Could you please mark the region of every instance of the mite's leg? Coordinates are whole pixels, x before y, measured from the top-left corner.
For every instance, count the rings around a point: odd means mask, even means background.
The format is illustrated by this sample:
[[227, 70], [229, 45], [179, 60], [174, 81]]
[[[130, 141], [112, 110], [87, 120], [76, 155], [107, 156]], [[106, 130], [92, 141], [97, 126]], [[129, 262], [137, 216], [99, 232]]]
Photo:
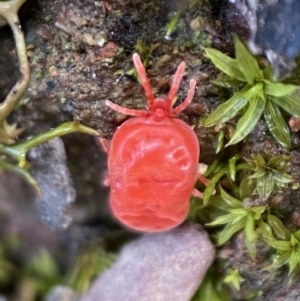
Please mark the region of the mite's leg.
[[[105, 153], [109, 154], [110, 146], [110, 144], [107, 139], [99, 137], [98, 140], [102, 147]], [[100, 182], [102, 186], [110, 186], [109, 179], [108, 171], [105, 171], [101, 178]]]
[[201, 174], [198, 174], [198, 180], [204, 184], [205, 186], [209, 186], [208, 185], [210, 181]]
[[175, 97], [179, 89], [179, 86], [183, 76], [185, 68], [185, 63], [183, 62], [181, 62], [177, 68], [177, 69], [174, 75], [173, 80], [171, 84], [170, 90], [166, 98], [166, 105], [169, 110], [170, 111], [171, 111], [174, 97]]
[[146, 73], [145, 67], [144, 67], [138, 54], [134, 52], [133, 57], [133, 61], [138, 74], [139, 75], [140, 83], [144, 89], [148, 102], [148, 109], [152, 109], [154, 104], [154, 95], [152, 90], [148, 79]]
[[100, 182], [102, 186], [106, 186], [104, 187], [110, 186], [109, 175], [108, 176], [108, 171], [105, 171]]
[[[208, 185], [210, 181], [206, 178], [200, 173], [198, 175], [198, 180], [204, 184], [205, 186], [209, 186]], [[199, 198], [203, 198], [203, 193], [198, 190], [195, 187], [192, 192], [192, 195]], [[215, 194], [215, 188], [212, 193], [213, 194]]]
[[202, 199], [203, 197], [203, 192], [202, 194], [199, 190], [198, 191], [195, 187], [192, 192], [193, 197], [194, 196]]
[[140, 110], [125, 108], [118, 105], [108, 100], [105, 101], [106, 105], [110, 107], [112, 109], [123, 114], [133, 116], [145, 116], [149, 115], [149, 112], [144, 110]]
[[191, 103], [195, 92], [196, 82], [196, 81], [192, 79], [190, 82], [189, 90], [188, 90], [186, 99], [172, 111], [173, 116], [174, 116], [178, 115], [181, 111], [185, 110], [187, 106]]
[[99, 136], [98, 140], [102, 147], [102, 148], [104, 151], [105, 152], [108, 154], [109, 153], [110, 145], [107, 139], [100, 137]]

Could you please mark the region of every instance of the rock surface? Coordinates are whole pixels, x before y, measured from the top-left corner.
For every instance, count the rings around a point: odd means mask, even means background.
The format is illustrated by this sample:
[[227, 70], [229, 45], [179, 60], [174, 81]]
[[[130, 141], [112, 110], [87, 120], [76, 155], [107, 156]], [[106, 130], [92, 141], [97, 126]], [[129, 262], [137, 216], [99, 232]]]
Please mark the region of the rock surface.
[[41, 198], [37, 195], [36, 197], [42, 220], [52, 229], [61, 228], [65, 228], [70, 223], [71, 219], [70, 215], [68, 213], [68, 209], [71, 203], [75, 201], [76, 194], [66, 161], [67, 161], [64, 145], [61, 138], [55, 138], [32, 149], [28, 155], [32, 165], [31, 172], [37, 181], [39, 185], [42, 194]]
[[95, 281], [90, 290], [80, 301], [130, 301], [134, 300], [145, 301], [186, 301], [190, 300], [199, 286], [207, 270], [213, 261], [215, 253], [214, 247], [210, 241], [206, 232], [197, 224], [187, 224], [167, 232], [154, 234], [147, 234], [124, 247], [117, 262], [107, 271]]
[[289, 283], [286, 281], [281, 282], [278, 286], [278, 289], [271, 292], [270, 293], [265, 300], [268, 301], [296, 301], [300, 300], [300, 295], [299, 280], [294, 279], [293, 282]]
[[250, 28], [250, 38], [247, 42], [254, 53], [264, 53], [274, 68], [277, 76], [284, 77], [288, 77], [290, 73], [296, 66], [294, 59], [299, 55], [300, 49], [300, 44], [299, 40], [300, 34], [299, 26], [300, 22], [300, 2], [296, 0], [285, 1], [255, 0], [248, 0], [244, 1], [240, 0], [231, 0], [230, 2], [236, 6], [244, 17]]
[[64, 286], [56, 286], [49, 292], [45, 300], [46, 301], [76, 301], [77, 299], [76, 294], [71, 288]]

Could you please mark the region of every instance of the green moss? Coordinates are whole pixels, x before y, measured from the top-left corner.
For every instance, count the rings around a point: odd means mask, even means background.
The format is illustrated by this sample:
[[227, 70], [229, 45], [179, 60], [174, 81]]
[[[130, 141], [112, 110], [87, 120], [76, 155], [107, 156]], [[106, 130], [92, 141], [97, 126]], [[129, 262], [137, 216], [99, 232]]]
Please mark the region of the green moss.
[[289, 275], [293, 277], [300, 272], [300, 230], [292, 233], [284, 226], [280, 219], [272, 217], [268, 217], [268, 219], [270, 226], [266, 225], [265, 226], [266, 229], [264, 237], [266, 241], [270, 246], [276, 250], [276, 255], [274, 259], [272, 264], [265, 269], [271, 271], [279, 268], [285, 265], [289, 265]]
[[300, 96], [296, 93], [299, 89], [298, 85], [288, 83], [288, 81], [282, 82], [275, 79], [272, 71], [269, 66], [264, 66], [262, 62], [252, 55], [240, 40], [234, 36], [236, 58], [234, 59], [217, 50], [210, 48], [205, 49], [206, 54], [223, 73], [216, 79], [214, 83], [221, 88], [229, 88], [233, 91], [233, 95], [213, 112], [209, 116], [203, 124], [208, 127], [226, 122], [238, 115], [241, 115], [237, 124], [236, 129], [230, 140], [226, 145], [227, 146], [235, 144], [243, 140], [252, 130], [263, 114], [266, 123], [271, 133], [278, 143], [287, 148], [291, 148], [290, 134], [288, 126], [282, 115], [282, 109], [294, 116], [300, 117]]
[[263, 201], [267, 200], [270, 195], [275, 192], [280, 192], [287, 189], [289, 184], [294, 181], [291, 175], [286, 172], [289, 166], [290, 160], [289, 156], [284, 155], [272, 156], [267, 156], [268, 159], [266, 161], [260, 154], [255, 156], [253, 160], [249, 160], [249, 162], [254, 168], [254, 173], [247, 177], [243, 179], [240, 185], [241, 188], [253, 187], [254, 189], [253, 193], [257, 193]]
[[72, 287], [77, 291], [82, 292], [86, 292], [90, 286], [91, 282], [102, 273], [112, 265], [116, 258], [116, 255], [112, 253], [108, 253], [104, 251], [101, 247], [93, 247], [86, 250], [78, 256], [74, 265], [67, 277], [67, 281], [71, 287]]
[[[210, 178], [210, 182], [204, 193], [203, 202], [198, 199], [193, 199], [191, 204], [190, 219], [198, 221], [210, 227], [218, 227], [223, 226], [222, 230], [213, 235], [217, 245], [222, 245], [231, 239], [233, 235], [240, 231], [244, 231], [244, 242], [251, 258], [255, 261], [256, 255], [256, 245], [258, 240], [263, 238], [269, 241], [269, 232], [276, 231], [278, 236], [281, 230], [281, 239], [289, 237], [288, 232], [275, 214], [271, 214], [271, 207], [265, 202], [272, 193], [285, 191], [294, 180], [287, 171], [290, 163], [290, 159], [287, 155], [267, 156], [265, 160], [261, 154], [257, 155], [251, 160], [245, 161], [240, 154], [225, 160], [220, 154], [217, 158], [209, 167], [204, 175]], [[256, 204], [252, 201], [256, 199]], [[222, 186], [226, 187], [226, 191]]]
[[207, 273], [204, 278], [201, 284], [201, 285], [195, 294], [191, 301], [229, 301], [231, 300], [225, 286], [224, 285], [223, 278], [216, 275], [220, 275], [218, 271], [214, 271], [213, 266]]
[[173, 32], [174, 31], [180, 16], [181, 12], [179, 11], [180, 12], [175, 12], [169, 22], [166, 27], [166, 31], [165, 38], [166, 40], [170, 40], [171, 39], [170, 37]]
[[31, 292], [34, 292], [34, 295], [39, 296], [43, 296], [47, 294], [52, 287], [61, 283], [63, 279], [60, 273], [57, 265], [52, 257], [47, 250], [41, 249], [31, 261], [25, 266], [21, 272], [22, 274], [21, 282], [25, 284]]
[[0, 273], [0, 287], [2, 288], [4, 287], [11, 282], [16, 273], [17, 268], [14, 263], [10, 260], [9, 256], [18, 248], [20, 243], [17, 237], [15, 236], [11, 236], [2, 240], [0, 244], [0, 267], [1, 265]]
[[207, 224], [209, 226], [214, 226], [225, 225], [222, 231], [217, 234], [217, 245], [221, 245], [228, 241], [235, 233], [241, 230], [245, 231], [245, 237], [244, 241], [249, 253], [250, 257], [255, 261], [256, 253], [256, 245], [258, 237], [257, 228], [258, 228], [259, 220], [263, 219], [267, 211], [267, 206], [250, 206], [244, 205], [243, 201], [235, 198], [230, 195], [224, 190], [221, 187], [221, 197], [224, 202], [227, 206], [226, 213], [220, 216], [213, 221]]
[[[235, 195], [239, 195], [239, 188], [235, 182], [236, 178], [236, 173], [242, 170], [250, 171], [254, 171], [254, 166], [248, 163], [243, 160], [240, 154], [237, 154], [228, 159], [224, 159], [220, 154], [208, 168], [204, 174], [204, 176], [210, 178], [210, 182], [204, 192], [203, 203], [207, 205], [210, 198], [217, 186], [217, 185], [223, 177], [226, 177], [230, 183]], [[247, 195], [250, 196], [251, 194]]]
[[[134, 49], [139, 55], [145, 68], [148, 66], [152, 58], [152, 53], [154, 49], [154, 45], [149, 46], [139, 39], [136, 44], [135, 43]], [[134, 66], [133, 66], [126, 70], [122, 69], [117, 70], [114, 74], [123, 76], [126, 75], [133, 76], [137, 78], [137, 72]]]
[[240, 284], [246, 280], [244, 278], [240, 276], [239, 271], [236, 269], [229, 269], [227, 274], [224, 279], [224, 282], [235, 289], [236, 290], [240, 290]]

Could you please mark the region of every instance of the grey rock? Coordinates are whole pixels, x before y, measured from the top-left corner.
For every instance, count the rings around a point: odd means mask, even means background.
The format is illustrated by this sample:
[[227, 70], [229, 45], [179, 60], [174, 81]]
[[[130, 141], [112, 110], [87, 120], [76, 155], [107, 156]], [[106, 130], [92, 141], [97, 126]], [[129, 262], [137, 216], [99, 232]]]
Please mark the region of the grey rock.
[[51, 289], [51, 290], [48, 294], [45, 299], [45, 301], [74, 301], [78, 300], [77, 295], [71, 288], [64, 286], [57, 286]]
[[146, 234], [137, 240], [125, 246], [121, 253], [117, 262], [107, 271], [97, 279], [91, 287], [89, 292], [79, 301], [131, 301], [135, 300], [142, 301], [189, 301], [199, 286], [207, 270], [213, 261], [215, 254], [214, 246], [212, 245], [206, 232], [197, 224], [186, 224], [167, 232], [152, 234]]
[[260, 54], [265, 54], [275, 69], [276, 75], [280, 77], [287, 77], [296, 66], [295, 59], [300, 54], [300, 2], [297, 0], [279, 1], [275, 0], [230, 0], [229, 2], [234, 4], [247, 21], [250, 29], [250, 37], [248, 41], [248, 44], [253, 53]]
[[0, 235], [1, 239], [5, 237], [18, 237], [20, 244], [16, 256], [20, 262], [26, 262], [32, 259], [32, 257], [36, 255], [37, 250], [46, 249], [51, 254], [56, 254], [60, 252], [58, 249], [58, 239], [56, 233], [48, 228], [40, 219], [36, 204], [33, 199], [34, 197], [34, 192], [31, 186], [26, 182], [24, 178], [17, 174], [4, 171], [0, 176], [0, 206], [1, 210], [0, 227]]
[[52, 229], [67, 227], [71, 221], [71, 217], [68, 213], [69, 206], [75, 200], [76, 194], [70, 174], [67, 166], [65, 149], [62, 140], [59, 138], [55, 138], [32, 149], [29, 154], [29, 159], [32, 164], [31, 170], [30, 171], [38, 183], [42, 194], [41, 198], [37, 195], [36, 197], [42, 220]]

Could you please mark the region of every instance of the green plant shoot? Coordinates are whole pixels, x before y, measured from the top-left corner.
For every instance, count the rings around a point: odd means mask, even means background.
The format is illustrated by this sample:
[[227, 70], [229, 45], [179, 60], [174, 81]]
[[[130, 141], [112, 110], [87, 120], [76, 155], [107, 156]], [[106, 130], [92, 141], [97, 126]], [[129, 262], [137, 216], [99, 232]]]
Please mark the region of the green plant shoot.
[[262, 67], [259, 63], [256, 57], [253, 56], [237, 36], [234, 36], [235, 52], [236, 58], [234, 59], [215, 49], [209, 48], [205, 48], [206, 54], [223, 74], [217, 78], [214, 82], [217, 86], [234, 89], [233, 95], [226, 101], [217, 107], [217, 109], [208, 116], [204, 123], [205, 126], [209, 127], [229, 121], [239, 114], [241, 116], [236, 126], [236, 130], [230, 140], [225, 146], [236, 144], [245, 138], [253, 129], [263, 114], [266, 123], [273, 137], [283, 146], [287, 148], [291, 148], [290, 134], [288, 126], [282, 114], [282, 109], [294, 116], [300, 118], [300, 97], [298, 93], [299, 86], [294, 84], [284, 83], [274, 80], [269, 67]]

